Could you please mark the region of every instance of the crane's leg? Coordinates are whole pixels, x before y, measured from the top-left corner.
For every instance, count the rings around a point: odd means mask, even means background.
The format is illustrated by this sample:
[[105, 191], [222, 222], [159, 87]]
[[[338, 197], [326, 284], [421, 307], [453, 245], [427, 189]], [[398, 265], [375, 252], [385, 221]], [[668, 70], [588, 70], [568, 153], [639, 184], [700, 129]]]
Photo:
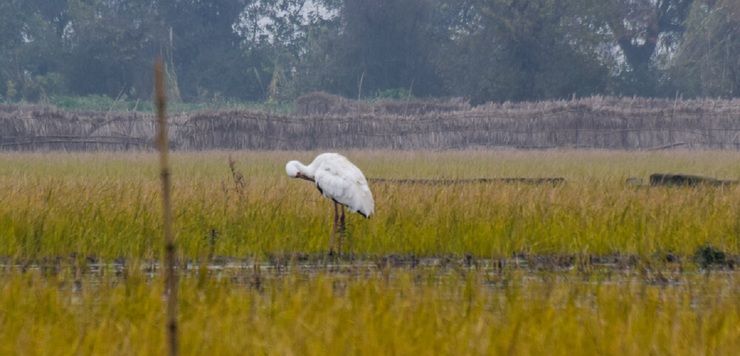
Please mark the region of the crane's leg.
[[334, 203], [334, 219], [333, 228], [331, 236], [330, 248], [329, 251], [329, 256], [333, 256], [334, 254], [333, 248], [334, 246], [335, 235], [338, 228], [338, 220], [339, 216], [338, 211], [338, 205], [335, 201]]
[[341, 212], [340, 223], [339, 232], [338, 251], [338, 255], [341, 255], [342, 243], [345, 230], [345, 210], [344, 205], [341, 205]]

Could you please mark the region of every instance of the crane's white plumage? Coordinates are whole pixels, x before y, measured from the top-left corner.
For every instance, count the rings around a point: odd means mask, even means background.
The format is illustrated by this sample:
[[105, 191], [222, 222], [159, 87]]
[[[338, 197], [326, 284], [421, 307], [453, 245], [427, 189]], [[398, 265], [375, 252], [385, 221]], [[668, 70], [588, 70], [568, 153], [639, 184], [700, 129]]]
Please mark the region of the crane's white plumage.
[[[374, 201], [366, 179], [361, 170], [343, 156], [336, 153], [324, 153], [319, 155], [307, 166], [297, 161], [291, 161], [286, 164], [286, 173], [293, 178], [300, 178], [314, 182], [323, 196], [334, 201], [335, 205], [334, 228], [331, 241], [330, 254], [333, 254], [334, 234], [339, 230], [340, 236], [338, 250], [341, 254], [341, 243], [344, 230], [344, 206], [347, 206], [350, 211], [357, 212], [368, 218], [374, 213]], [[342, 205], [340, 219], [337, 205]]]
[[325, 197], [348, 207], [350, 211], [357, 212], [368, 218], [374, 213], [374, 201], [366, 179], [360, 169], [343, 156], [336, 153], [324, 153], [319, 155], [307, 166], [297, 161], [289, 161], [286, 166], [286, 172], [290, 177], [307, 179], [315, 182], [316, 186]]

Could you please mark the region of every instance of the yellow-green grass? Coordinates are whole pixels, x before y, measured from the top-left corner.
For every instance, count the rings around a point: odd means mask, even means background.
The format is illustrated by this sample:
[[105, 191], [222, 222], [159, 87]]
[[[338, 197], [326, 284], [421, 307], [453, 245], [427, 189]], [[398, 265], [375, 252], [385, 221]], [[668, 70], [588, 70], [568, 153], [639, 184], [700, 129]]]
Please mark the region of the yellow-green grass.
[[[740, 304], [737, 274], [667, 274], [668, 283], [651, 283], [649, 277], [627, 274], [585, 276], [569, 273], [542, 273], [463, 271], [454, 273], [424, 269], [368, 271], [355, 274], [313, 273], [292, 273], [280, 278], [264, 278], [258, 287], [250, 275], [200, 278], [197, 274], [180, 279], [180, 346], [183, 355], [294, 355], [356, 354], [361, 355], [415, 354], [610, 355], [662, 354], [666, 355], [735, 354], [740, 347]], [[95, 274], [76, 281], [68, 270], [54, 275], [33, 270], [22, 273], [14, 269], [0, 274], [0, 354], [87, 355], [165, 354], [164, 301], [161, 275], [150, 276], [134, 268], [123, 277]]]
[[[370, 178], [434, 178], [563, 177], [567, 183], [559, 185], [488, 183], [444, 185], [403, 185], [395, 183], [371, 183], [377, 212], [369, 221], [356, 214], [350, 214], [347, 250], [359, 256], [396, 253], [429, 256], [469, 253], [479, 258], [498, 258], [520, 253], [598, 255], [619, 253], [646, 256], [667, 252], [688, 256], [707, 244], [734, 255], [740, 248], [740, 186], [692, 188], [636, 187], [625, 184], [627, 177], [636, 176], [645, 179], [653, 172], [678, 172], [732, 179], [740, 178], [740, 157], [736, 151], [670, 151], [648, 152], [572, 151], [463, 151], [437, 152], [343, 151]], [[70, 256], [140, 259], [159, 258], [161, 249], [161, 213], [156, 153], [3, 153], [0, 157], [0, 257], [31, 260]], [[262, 258], [269, 254], [320, 253], [328, 249], [333, 206], [308, 182], [288, 179], [283, 167], [290, 158], [309, 162], [317, 152], [227, 152], [177, 153], [172, 156], [175, 232], [180, 253], [187, 258], [200, 258], [212, 252], [207, 235], [215, 235], [214, 255]], [[246, 184], [243, 193], [239, 191], [227, 163], [231, 155]]]
[[[740, 305], [736, 272], [686, 272], [686, 265], [644, 266], [626, 270], [592, 269], [549, 273], [505, 267], [391, 269], [365, 268], [362, 263], [339, 269], [290, 265], [287, 274], [255, 273], [251, 266], [184, 272], [180, 279], [180, 338], [182, 354], [570, 354], [733, 354], [740, 346]], [[344, 152], [371, 178], [435, 178], [564, 177], [568, 182], [557, 186], [495, 183], [438, 186], [380, 183], [372, 185], [377, 213], [368, 221], [351, 214], [349, 250], [357, 255], [413, 254], [425, 256], [471, 253], [477, 257], [508, 257], [517, 253], [591, 255], [619, 253], [646, 256], [670, 252], [687, 257], [706, 244], [736, 255], [740, 238], [740, 187], [699, 188], [636, 187], [623, 183], [631, 175], [645, 179], [652, 172], [679, 172], [733, 179], [740, 177], [740, 161], [735, 151], [616, 152], [556, 151], [549, 152], [467, 151], [459, 152]], [[5, 258], [0, 277], [0, 354], [163, 354], [166, 350], [163, 275], [143, 269], [142, 260], [159, 258], [162, 245], [157, 157], [154, 153], [18, 154], [0, 154], [0, 256]], [[270, 254], [321, 253], [327, 251], [332, 215], [331, 205], [308, 182], [286, 178], [283, 164], [294, 157], [309, 162], [316, 152], [214, 152], [206, 153], [175, 153], [172, 158], [176, 233], [181, 254], [190, 260], [211, 254], [208, 236], [215, 231], [213, 254], [260, 261]], [[126, 268], [119, 270], [105, 262], [99, 270], [87, 269], [84, 257], [125, 258]], [[247, 185], [241, 194], [227, 163], [230, 154]], [[44, 263], [43, 259], [58, 258], [71, 263]]]

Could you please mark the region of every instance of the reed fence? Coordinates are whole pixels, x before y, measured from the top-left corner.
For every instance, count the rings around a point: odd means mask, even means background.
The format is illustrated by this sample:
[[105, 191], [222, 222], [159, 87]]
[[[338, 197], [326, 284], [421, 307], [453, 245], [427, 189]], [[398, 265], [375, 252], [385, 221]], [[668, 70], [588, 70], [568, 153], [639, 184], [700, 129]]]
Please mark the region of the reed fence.
[[[506, 148], [529, 149], [574, 148], [636, 150], [673, 148], [674, 147], [740, 150], [740, 100], [667, 100], [636, 98], [594, 97], [565, 101], [489, 104], [472, 108], [464, 103], [385, 102], [370, 104], [319, 96], [313, 100], [299, 102], [294, 115], [239, 110], [194, 112], [170, 116], [170, 145], [175, 150], [288, 150], [357, 149], [436, 150], [476, 148]], [[134, 112], [69, 112], [46, 106], [30, 105], [0, 105], [0, 149], [8, 151], [19, 150], [120, 150], [154, 149], [153, 139], [156, 128], [154, 115]]]

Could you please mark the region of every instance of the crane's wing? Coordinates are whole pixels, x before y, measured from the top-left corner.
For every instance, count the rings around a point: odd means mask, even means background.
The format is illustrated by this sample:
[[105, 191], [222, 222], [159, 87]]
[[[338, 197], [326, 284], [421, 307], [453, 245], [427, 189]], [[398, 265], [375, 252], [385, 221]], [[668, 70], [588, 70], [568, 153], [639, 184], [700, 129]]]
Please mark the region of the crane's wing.
[[318, 165], [314, 178], [317, 186], [321, 191], [324, 196], [346, 206], [352, 211], [359, 212], [368, 218], [374, 211], [374, 201], [366, 179], [361, 171], [356, 166], [340, 155], [336, 155], [327, 158]]

